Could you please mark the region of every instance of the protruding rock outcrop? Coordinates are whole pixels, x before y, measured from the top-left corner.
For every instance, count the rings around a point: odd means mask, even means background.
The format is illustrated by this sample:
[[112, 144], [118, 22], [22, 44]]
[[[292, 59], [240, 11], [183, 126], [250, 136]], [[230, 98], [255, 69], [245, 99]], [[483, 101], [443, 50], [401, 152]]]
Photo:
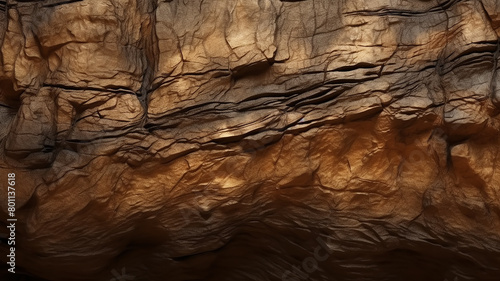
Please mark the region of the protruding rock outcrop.
[[[499, 165], [500, 123], [499, 57], [500, 3], [494, 0], [406, 1], [402, 0], [304, 1], [253, 0], [189, 1], [88, 0], [74, 1], [10, 1], [0, 1], [0, 97], [1, 181], [11, 171], [17, 174], [17, 265], [22, 275], [56, 281], [91, 280], [289, 280], [498, 280], [500, 269], [500, 172]], [[2, 262], [8, 248], [2, 239]], [[7, 201], [0, 202], [4, 214]], [[1, 198], [7, 193], [2, 183]]]

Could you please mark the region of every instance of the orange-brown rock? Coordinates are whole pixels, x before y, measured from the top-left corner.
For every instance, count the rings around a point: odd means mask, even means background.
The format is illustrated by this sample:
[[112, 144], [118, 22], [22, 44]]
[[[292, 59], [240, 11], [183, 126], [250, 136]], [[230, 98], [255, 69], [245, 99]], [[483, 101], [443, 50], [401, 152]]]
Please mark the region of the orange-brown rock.
[[[256, 0], [140, 1], [136, 0], [0, 1], [0, 183], [2, 280], [105, 281], [264, 280], [430, 280], [434, 281], [500, 280], [500, 74], [499, 70], [500, 2], [496, 0], [306, 0], [300, 1]], [[7, 174], [16, 173], [16, 275], [8, 272]]]

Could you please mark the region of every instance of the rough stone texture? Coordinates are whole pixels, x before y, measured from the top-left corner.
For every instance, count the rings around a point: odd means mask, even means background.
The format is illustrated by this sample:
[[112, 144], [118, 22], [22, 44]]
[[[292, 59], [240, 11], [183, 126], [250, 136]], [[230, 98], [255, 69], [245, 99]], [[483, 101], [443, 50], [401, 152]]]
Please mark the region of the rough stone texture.
[[[7, 172], [17, 172], [17, 275], [56, 281], [90, 280], [194, 280], [498, 280], [500, 273], [500, 117], [499, 58], [500, 0], [316, 0], [294, 1], [262, 0], [143, 0], [17, 1], [0, 1], [0, 113], [2, 222], [0, 232], [5, 235], [6, 190]], [[5, 267], [7, 247], [2, 239], [0, 258]], [[2, 267], [3, 281], [11, 278]]]

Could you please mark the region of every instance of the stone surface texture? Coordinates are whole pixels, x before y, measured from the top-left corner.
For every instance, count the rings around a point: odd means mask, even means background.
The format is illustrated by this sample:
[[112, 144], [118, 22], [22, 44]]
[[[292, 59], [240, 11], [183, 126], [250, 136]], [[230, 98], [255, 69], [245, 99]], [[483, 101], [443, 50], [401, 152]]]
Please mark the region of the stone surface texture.
[[[399, 280], [431, 281], [500, 280], [500, 75], [499, 68], [500, 0], [162, 0], [22, 0], [0, 1], [0, 118], [1, 236], [6, 238], [7, 173], [17, 173], [17, 266], [19, 280], [134, 280], [138, 281], [229, 280]], [[8, 246], [1, 240], [2, 281], [13, 277], [4, 271]]]

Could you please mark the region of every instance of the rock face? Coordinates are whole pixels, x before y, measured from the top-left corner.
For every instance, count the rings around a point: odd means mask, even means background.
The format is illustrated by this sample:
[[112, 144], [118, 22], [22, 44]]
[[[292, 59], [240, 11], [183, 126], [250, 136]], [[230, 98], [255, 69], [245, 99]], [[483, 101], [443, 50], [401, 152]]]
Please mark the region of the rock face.
[[[16, 172], [17, 258], [18, 280], [170, 280], [354, 280], [498, 280], [500, 273], [500, 79], [499, 64], [500, 2], [496, 0], [314, 0], [294, 1], [262, 0], [161, 1], [147, 0], [71, 0], [19, 1], [0, 1], [0, 108], [2, 237], [6, 237], [7, 173]], [[1, 257], [4, 268], [8, 247], [2, 238]], [[14, 276], [2, 268], [3, 281]]]

